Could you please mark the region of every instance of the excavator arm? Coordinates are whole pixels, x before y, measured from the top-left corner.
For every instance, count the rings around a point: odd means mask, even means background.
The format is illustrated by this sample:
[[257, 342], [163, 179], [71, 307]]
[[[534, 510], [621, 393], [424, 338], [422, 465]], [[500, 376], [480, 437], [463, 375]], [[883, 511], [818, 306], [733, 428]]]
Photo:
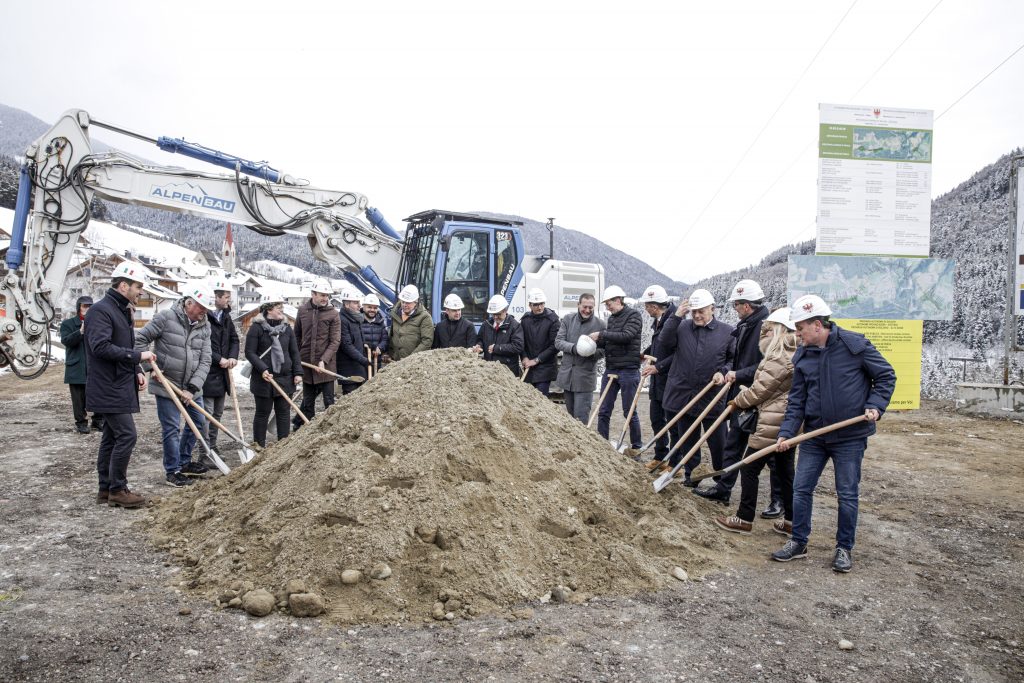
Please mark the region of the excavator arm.
[[[192, 214], [242, 225], [266, 235], [305, 234], [314, 255], [373, 288], [384, 298], [394, 302], [394, 292], [384, 279], [394, 281], [401, 264], [403, 241], [360, 193], [314, 188], [261, 162], [248, 161], [177, 139], [154, 139], [92, 120], [84, 110], [70, 110], [45, 134], [28, 149], [22, 170], [13, 234], [6, 261], [8, 272], [0, 283], [0, 295], [7, 299], [7, 316], [0, 319], [0, 366], [9, 364], [19, 376], [29, 378], [42, 372], [40, 349], [49, 343], [48, 327], [56, 313], [50, 301], [61, 291], [78, 237], [88, 226], [90, 205], [94, 195], [112, 201]], [[164, 150], [180, 153], [235, 170], [233, 174], [213, 173], [166, 166], [154, 166], [121, 151], [93, 154], [89, 136], [90, 123], [152, 142]]]

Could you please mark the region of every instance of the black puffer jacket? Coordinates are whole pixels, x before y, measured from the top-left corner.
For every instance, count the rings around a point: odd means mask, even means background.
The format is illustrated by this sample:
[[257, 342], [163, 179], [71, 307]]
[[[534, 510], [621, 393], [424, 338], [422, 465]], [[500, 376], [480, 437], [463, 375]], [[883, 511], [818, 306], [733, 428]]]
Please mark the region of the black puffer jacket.
[[[268, 397], [275, 397], [279, 395], [274, 388], [262, 378], [262, 373], [271, 368], [271, 353], [272, 339], [270, 334], [264, 330], [262, 323], [264, 319], [262, 315], [257, 315], [253, 320], [246, 337], [245, 350], [245, 357], [252, 365], [252, 373], [250, 379], [250, 389], [253, 396]], [[284, 357], [278, 372], [273, 373], [273, 378], [289, 396], [294, 392], [293, 378], [303, 376], [297, 341], [292, 328], [283, 320], [274, 325], [269, 320], [271, 327], [284, 326], [279, 338]]]
[[640, 364], [640, 348], [642, 329], [642, 316], [639, 311], [630, 307], [624, 307], [609, 317], [606, 330], [602, 331], [597, 342], [597, 346], [605, 351], [606, 367], [609, 370], [625, 370], [638, 369]]
[[239, 359], [240, 341], [234, 324], [231, 318], [231, 311], [230, 307], [221, 311], [219, 321], [212, 312], [208, 312], [207, 316], [211, 331], [211, 367], [203, 386], [202, 396], [215, 397], [221, 397], [230, 393], [227, 375], [230, 370], [220, 367], [220, 360], [225, 359]]
[[[482, 347], [484, 360], [500, 362], [510, 369], [516, 377], [520, 376], [520, 365], [519, 360], [524, 346], [522, 328], [518, 321], [511, 315], [507, 315], [495, 331], [493, 318], [486, 321], [481, 325], [477, 343]], [[494, 346], [493, 353], [487, 350], [493, 344]]]
[[456, 321], [450, 320], [446, 314], [442, 314], [440, 321], [435, 325], [432, 349], [447, 348], [471, 348], [477, 343], [477, 332], [473, 324], [464, 317]]
[[734, 398], [744, 387], [752, 384], [757, 368], [763, 357], [759, 347], [760, 333], [763, 322], [769, 315], [768, 306], [761, 306], [746, 318], [739, 321], [732, 333], [735, 342], [733, 366], [736, 374], [736, 378], [728, 398]]
[[382, 355], [388, 351], [389, 331], [385, 316], [378, 311], [374, 319], [368, 321], [363, 314], [361, 325], [363, 338], [363, 342], [371, 347], [371, 349], [378, 349]]
[[367, 369], [370, 363], [366, 354], [365, 341], [363, 335], [362, 323], [364, 319], [362, 312], [353, 312], [343, 308], [340, 313], [341, 331], [341, 342], [337, 355], [337, 373], [344, 376], [356, 375], [367, 379], [368, 375]]
[[[650, 399], [660, 401], [663, 397], [665, 388], [672, 363], [674, 357], [670, 355], [666, 358], [659, 358], [655, 365], [659, 373], [652, 376], [650, 383]], [[653, 321], [651, 345], [642, 351], [640, 355], [645, 355], [657, 357], [655, 351], [658, 347], [659, 338], [666, 322], [675, 311], [670, 305], [661, 316]]]
[[89, 370], [86, 383], [86, 408], [89, 412], [119, 414], [139, 412], [139, 401], [136, 383], [136, 375], [142, 372], [140, 361], [141, 352], [135, 349], [134, 325], [128, 299], [113, 289], [108, 289], [106, 296], [90, 308], [85, 317], [85, 338], [87, 361]]
[[560, 321], [556, 313], [549, 308], [545, 308], [544, 312], [538, 315], [528, 312], [522, 316], [520, 323], [523, 331], [524, 343], [523, 358], [537, 360], [538, 364], [530, 369], [526, 381], [533, 383], [548, 382], [556, 380], [557, 370], [557, 350], [555, 346], [555, 341], [560, 325]]

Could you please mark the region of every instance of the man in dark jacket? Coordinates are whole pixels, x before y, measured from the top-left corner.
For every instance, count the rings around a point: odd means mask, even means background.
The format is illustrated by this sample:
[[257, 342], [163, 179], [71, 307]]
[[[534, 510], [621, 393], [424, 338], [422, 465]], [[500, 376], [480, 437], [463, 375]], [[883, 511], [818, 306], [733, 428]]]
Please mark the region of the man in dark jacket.
[[520, 365], [519, 360], [523, 350], [523, 334], [522, 327], [516, 319], [508, 314], [508, 302], [501, 294], [492, 296], [488, 304], [487, 311], [492, 317], [480, 325], [476, 350], [483, 353], [483, 359], [487, 361], [497, 361], [509, 368], [516, 377], [520, 377]]
[[805, 557], [811, 526], [813, 494], [819, 478], [829, 458], [833, 461], [838, 508], [838, 524], [832, 569], [838, 573], [852, 570], [852, 557], [858, 514], [861, 465], [868, 438], [877, 431], [875, 423], [885, 411], [895, 388], [896, 376], [892, 367], [864, 335], [841, 328], [830, 320], [831, 310], [819, 296], [807, 294], [794, 302], [791, 316], [801, 343], [793, 358], [794, 372], [786, 413], [779, 432], [778, 452], [790, 450], [787, 441], [803, 430], [810, 431], [863, 414], [866, 420], [801, 443], [794, 483], [793, 537], [779, 550], [772, 554], [773, 559], [783, 562]]
[[527, 299], [530, 309], [520, 320], [524, 339], [522, 366], [527, 372], [527, 381], [540, 391], [543, 395], [548, 396], [551, 382], [556, 379], [557, 369], [557, 351], [555, 341], [559, 328], [560, 322], [556, 312], [546, 308], [546, 297], [542, 289], [536, 288], [530, 290]]
[[[761, 326], [771, 311], [763, 304], [764, 294], [759, 284], [752, 280], [744, 279], [735, 284], [729, 299], [740, 320], [732, 333], [734, 344], [733, 370], [725, 374], [725, 380], [734, 382], [726, 398], [732, 401], [743, 388], [751, 385], [758, 366], [763, 358], [759, 345]], [[726, 468], [742, 459], [747, 448], [749, 434], [740, 429], [737, 422], [738, 411], [734, 411], [728, 418], [728, 428], [721, 465]], [[709, 488], [694, 488], [693, 493], [707, 499], [728, 502], [739, 472], [733, 472], [716, 480], [716, 485]]]
[[139, 412], [138, 392], [146, 388], [146, 379], [139, 362], [156, 359], [153, 352], [135, 350], [133, 308], [142, 292], [145, 279], [143, 266], [125, 261], [113, 270], [111, 286], [104, 297], [88, 311], [85, 321], [86, 356], [89, 369], [86, 380], [86, 409], [104, 417], [104, 422], [97, 461], [99, 488], [96, 503], [137, 509], [145, 504], [145, 498], [128, 490], [127, 469], [137, 437], [132, 414]]
[[445, 348], [471, 348], [476, 344], [477, 332], [473, 324], [461, 316], [464, 304], [461, 298], [455, 294], [449, 294], [443, 301], [443, 313], [434, 330], [432, 349]]
[[[363, 324], [365, 317], [360, 308], [362, 296], [354, 290], [345, 289], [341, 296], [343, 307], [339, 314], [341, 338], [337, 353], [337, 373], [346, 376], [357, 376], [367, 380], [372, 357], [367, 355], [368, 345], [363, 335]], [[339, 380], [344, 395], [359, 389], [359, 383]]]
[[[652, 363], [646, 363], [641, 372], [642, 376], [652, 376], [649, 392], [649, 412], [651, 427], [655, 434], [661, 431], [672, 416], [665, 411], [662, 402], [668, 373], [671, 367], [672, 355]], [[656, 358], [654, 351], [657, 347], [658, 341], [665, 324], [672, 315], [673, 311], [666, 289], [659, 285], [650, 285], [639, 300], [645, 307], [646, 312], [653, 319], [651, 344], [640, 353], [645, 358]], [[656, 440], [654, 458], [647, 466], [647, 470], [653, 470], [660, 466], [669, 451], [669, 435], [667, 433]]]
[[[332, 373], [337, 372], [337, 354], [341, 341], [341, 327], [339, 313], [330, 303], [331, 290], [330, 283], [324, 278], [318, 278], [311, 287], [311, 298], [297, 309], [294, 333], [299, 348], [300, 360]], [[322, 393], [324, 410], [335, 403], [334, 377], [302, 366], [303, 390], [301, 412], [311, 421], [315, 415], [316, 397]], [[297, 414], [292, 420], [293, 428], [297, 430], [303, 425]]]
[[[604, 352], [606, 361], [606, 368], [601, 387], [603, 393], [609, 374], [617, 374], [618, 378], [599, 407], [598, 418], [598, 432], [605, 439], [609, 439], [610, 417], [615, 405], [617, 394], [621, 393], [622, 409], [624, 417], [628, 413], [640, 384], [640, 346], [642, 331], [642, 316], [639, 311], [624, 305], [625, 293], [619, 286], [607, 287], [603, 295], [603, 303], [610, 314], [606, 329], [590, 335]], [[629, 423], [629, 444], [636, 450], [642, 447], [642, 437], [639, 417], [634, 410]]]
[[[87, 372], [86, 349], [84, 342], [84, 321], [86, 313], [93, 303], [93, 298], [83, 295], [76, 300], [76, 315], [63, 320], [60, 327], [60, 340], [65, 349], [65, 368], [64, 381], [69, 387], [72, 402], [73, 414], [77, 431], [82, 434], [89, 434], [90, 428], [86, 406], [86, 384]], [[94, 413], [92, 419], [92, 430], [102, 431], [103, 421], [102, 416]]]
[[[720, 384], [725, 382], [724, 375], [732, 369], [733, 348], [732, 327], [714, 318], [714, 298], [706, 289], [698, 289], [691, 294], [689, 299], [681, 302], [662, 330], [655, 355], [660, 359], [672, 358], [662, 402], [665, 409], [674, 416], [684, 407], [711, 381]], [[673, 447], [709, 404], [717, 393], [709, 392], [676, 423], [671, 430]], [[721, 425], [708, 436], [707, 442], [715, 469], [720, 468], [725, 437], [725, 425]], [[700, 429], [695, 429], [680, 446], [665, 468], [674, 467], [700, 439]], [[725, 398], [721, 397], [700, 425], [706, 433], [725, 407]], [[699, 449], [685, 465], [685, 486], [693, 486], [690, 475], [702, 460]], [[683, 320], [688, 312], [692, 318]]]
[[390, 333], [386, 318], [380, 311], [380, 301], [376, 294], [368, 293], [361, 300], [361, 308], [363, 315], [361, 326], [364, 344], [369, 347], [376, 363], [375, 367], [379, 367], [381, 357], [387, 353]]
[[[240, 351], [240, 343], [237, 331], [231, 317], [231, 300], [232, 292], [229, 284], [224, 279], [217, 279], [209, 282], [215, 296], [215, 310], [207, 312], [208, 323], [211, 331], [211, 368], [203, 385], [202, 390], [204, 408], [218, 421], [222, 421], [227, 396], [230, 392], [229, 374], [237, 364]], [[207, 422], [206, 438], [212, 450], [216, 450], [219, 431], [212, 423]]]
[[[588, 424], [592, 407], [593, 395], [597, 381], [597, 364], [604, 352], [597, 348], [591, 337], [591, 333], [605, 329], [605, 322], [595, 314], [595, 296], [590, 293], [584, 293], [579, 296], [577, 312], [563, 316], [555, 340], [555, 348], [563, 354], [556, 380], [557, 384], [562, 388], [567, 412], [582, 423]], [[581, 352], [580, 339], [587, 343]]]

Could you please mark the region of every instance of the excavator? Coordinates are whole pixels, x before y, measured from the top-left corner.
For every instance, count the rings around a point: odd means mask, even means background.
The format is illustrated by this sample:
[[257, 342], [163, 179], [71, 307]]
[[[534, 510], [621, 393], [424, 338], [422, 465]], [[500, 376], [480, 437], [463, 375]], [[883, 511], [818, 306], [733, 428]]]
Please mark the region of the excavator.
[[[53, 127], [28, 147], [21, 167], [11, 243], [6, 256], [7, 273], [0, 282], [0, 297], [5, 299], [6, 317], [0, 317], [0, 367], [9, 366], [19, 377], [30, 379], [42, 373], [49, 357], [49, 328], [58, 312], [52, 303], [61, 292], [77, 240], [89, 224], [92, 197], [205, 217], [244, 226], [263, 235], [304, 234], [315, 257], [335, 267], [363, 293], [373, 292], [392, 305], [401, 286], [415, 283], [421, 294], [421, 303], [437, 321], [444, 296], [455, 292], [465, 301], [464, 315], [477, 325], [485, 319], [487, 300], [497, 293], [509, 300], [511, 314], [525, 313], [527, 288], [544, 289], [551, 307], [561, 315], [574, 310], [580, 293], [604, 291], [604, 271], [602, 265], [554, 260], [553, 251], [547, 256], [526, 256], [519, 222], [433, 209], [408, 216], [405, 236], [398, 233], [362, 193], [317, 188], [264, 162], [254, 162], [179, 138], [147, 136], [91, 117], [85, 110], [73, 109], [64, 113]], [[96, 127], [151, 143], [160, 149], [231, 170], [227, 173], [156, 165], [121, 151], [93, 152], [89, 128]]]

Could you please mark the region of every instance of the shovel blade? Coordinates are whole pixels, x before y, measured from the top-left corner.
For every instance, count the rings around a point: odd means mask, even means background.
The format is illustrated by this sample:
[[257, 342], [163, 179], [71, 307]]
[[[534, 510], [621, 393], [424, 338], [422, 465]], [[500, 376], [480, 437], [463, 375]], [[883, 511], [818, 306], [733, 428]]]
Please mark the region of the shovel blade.
[[669, 471], [657, 478], [653, 483], [653, 488], [656, 493], [660, 493], [673, 479], [673, 471]]
[[230, 473], [230, 469], [228, 466], [212, 448], [208, 448], [208, 455], [219, 471], [226, 475]]

